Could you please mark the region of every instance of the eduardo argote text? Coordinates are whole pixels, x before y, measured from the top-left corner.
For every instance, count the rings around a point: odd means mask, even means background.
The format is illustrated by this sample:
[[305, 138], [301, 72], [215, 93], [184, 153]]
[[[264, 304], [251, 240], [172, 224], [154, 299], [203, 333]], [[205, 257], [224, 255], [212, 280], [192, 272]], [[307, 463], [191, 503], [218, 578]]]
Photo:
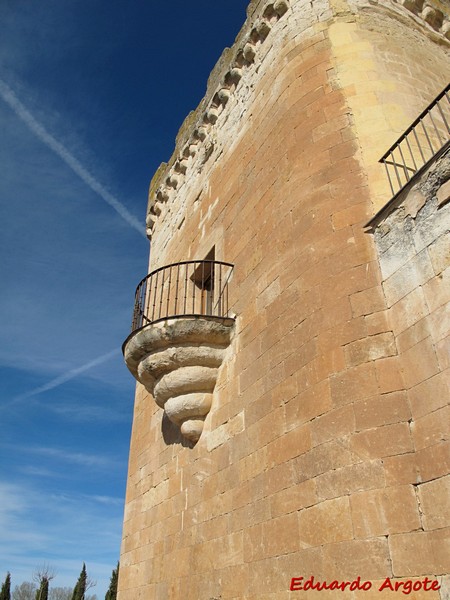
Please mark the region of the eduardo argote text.
[[[372, 589], [373, 585], [371, 581], [363, 581], [359, 576], [352, 581], [342, 581], [334, 580], [330, 582], [316, 580], [312, 574], [309, 578], [299, 577], [292, 577], [290, 585], [290, 591], [301, 591], [314, 590], [318, 591], [329, 590], [343, 591], [347, 590], [354, 591], [358, 590], [365, 591]], [[380, 592], [386, 590], [403, 593], [408, 596], [411, 592], [421, 591], [433, 591], [441, 589], [438, 580], [425, 577], [414, 581], [410, 580], [397, 581], [387, 577], [377, 588]]]

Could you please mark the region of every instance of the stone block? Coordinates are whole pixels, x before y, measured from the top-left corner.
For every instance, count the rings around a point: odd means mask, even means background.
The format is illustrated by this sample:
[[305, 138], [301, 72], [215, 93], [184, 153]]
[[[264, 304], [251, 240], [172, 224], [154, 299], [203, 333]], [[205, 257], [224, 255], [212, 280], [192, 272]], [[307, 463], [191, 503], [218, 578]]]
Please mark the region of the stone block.
[[331, 397], [334, 405], [337, 407], [358, 401], [378, 394], [378, 386], [375, 367], [373, 363], [368, 363], [353, 367], [334, 375], [330, 379]]
[[384, 281], [383, 286], [385, 296], [387, 301], [391, 306], [412, 291], [430, 280], [434, 275], [434, 271], [427, 251], [426, 249], [415, 255], [406, 263]]
[[430, 257], [432, 266], [436, 275], [438, 275], [450, 266], [450, 235], [448, 232], [435, 240], [427, 249], [428, 253]]
[[315, 506], [301, 510], [298, 514], [298, 527], [300, 547], [313, 547], [340, 541], [353, 539], [353, 532], [349, 502], [349, 498], [345, 497], [326, 501], [320, 503]]
[[329, 442], [319, 445], [297, 458], [295, 462], [295, 468], [296, 476], [298, 481], [313, 480], [315, 477], [324, 473], [331, 472], [342, 467], [354, 464], [358, 459], [343, 443], [338, 440], [334, 440]]
[[329, 499], [348, 495], [360, 491], [384, 487], [385, 483], [384, 469], [381, 461], [373, 461], [361, 462], [340, 468], [323, 474], [316, 478], [317, 493], [319, 500]]
[[426, 302], [432, 312], [450, 301], [450, 267], [448, 267], [440, 273], [438, 277], [434, 277], [428, 281], [423, 287]]
[[371, 580], [378, 579], [391, 575], [391, 570], [388, 543], [386, 537], [367, 540], [352, 540], [329, 544], [323, 547], [323, 560], [326, 567], [326, 576], [328, 580], [354, 580], [356, 572], [361, 578], [361, 580]]
[[396, 336], [397, 346], [400, 353], [404, 352], [410, 348], [431, 335], [431, 325], [429, 315], [427, 315], [406, 329]]
[[436, 354], [430, 338], [426, 338], [410, 348], [402, 354], [402, 361], [404, 381], [407, 387], [412, 387], [422, 382], [435, 375], [439, 372], [439, 367]]
[[430, 323], [430, 329], [433, 341], [436, 343], [448, 336], [450, 332], [450, 302], [445, 304], [434, 310], [429, 319]]
[[350, 405], [335, 409], [326, 414], [315, 419], [311, 423], [311, 437], [312, 445], [315, 446], [333, 439], [344, 437], [355, 431], [355, 419], [353, 407]]
[[344, 352], [346, 363], [348, 367], [356, 366], [365, 363], [397, 354], [397, 350], [394, 336], [392, 332], [385, 332], [359, 340], [346, 345], [344, 348]]
[[358, 292], [350, 296], [350, 300], [354, 317], [362, 315], [369, 315], [376, 312], [383, 311], [386, 307], [386, 300], [382, 288], [378, 285], [372, 288]]
[[437, 444], [442, 441], [448, 440], [450, 436], [450, 404], [413, 421], [411, 425], [411, 430], [415, 448], [419, 450]]
[[418, 451], [385, 458], [383, 461], [385, 466], [386, 480], [387, 485], [407, 484], [408, 483], [417, 484], [447, 475], [450, 469], [450, 442], [442, 442]]
[[415, 289], [393, 305], [390, 310], [389, 313], [390, 322], [395, 335], [397, 336], [429, 314], [429, 309], [426, 303], [422, 288]]
[[412, 416], [417, 419], [447, 405], [449, 400], [449, 393], [448, 378], [446, 374], [441, 372], [417, 385], [408, 391], [408, 395], [411, 408]]
[[450, 522], [450, 475], [419, 485], [418, 490], [422, 514], [422, 519], [424, 530], [430, 530], [439, 529], [447, 527]]
[[370, 429], [359, 433], [355, 433], [350, 439], [350, 449], [363, 459], [365, 458], [374, 459], [410, 452], [413, 448], [409, 425], [408, 423], [396, 423], [382, 427]]
[[368, 538], [416, 530], [421, 528], [417, 499], [412, 485], [402, 485], [400, 486], [390, 487], [353, 494], [350, 499], [355, 536], [357, 538]]
[[269, 466], [278, 465], [307, 452], [311, 447], [311, 436], [309, 424], [307, 424], [291, 430], [270, 443], [267, 448], [267, 461]]
[[286, 429], [290, 430], [319, 416], [329, 411], [332, 407], [329, 386], [328, 380], [324, 380], [319, 383], [311, 385], [308, 389], [294, 397], [285, 405], [285, 415]]
[[403, 390], [405, 387], [404, 381], [401, 369], [401, 357], [397, 356], [394, 356], [386, 358], [375, 361], [375, 367], [380, 394], [384, 394], [395, 391]]
[[355, 403], [354, 407], [356, 430], [359, 431], [376, 427], [381, 427], [396, 423], [406, 423], [411, 417], [411, 413], [406, 392], [394, 392], [385, 394]]
[[431, 532], [415, 532], [391, 535], [389, 538], [389, 544], [392, 561], [392, 568], [395, 576], [402, 577], [425, 575], [432, 573], [436, 575], [446, 574], [450, 569], [450, 528], [446, 528]]
[[276, 517], [298, 511], [311, 506], [317, 503], [316, 486], [315, 481], [311, 479], [286, 488], [279, 491], [269, 497], [270, 505], [270, 512], [272, 517]]

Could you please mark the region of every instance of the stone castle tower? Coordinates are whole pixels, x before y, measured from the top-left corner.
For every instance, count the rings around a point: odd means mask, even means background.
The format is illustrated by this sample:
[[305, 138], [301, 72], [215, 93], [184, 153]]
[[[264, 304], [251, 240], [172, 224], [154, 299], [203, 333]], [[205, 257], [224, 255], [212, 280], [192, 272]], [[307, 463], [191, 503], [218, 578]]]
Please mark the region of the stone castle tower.
[[185, 600], [317, 598], [372, 599], [403, 597], [432, 600], [449, 598], [450, 542], [449, 413], [450, 331], [450, 147], [449, 78], [450, 21], [448, 0], [252, 0], [247, 19], [232, 48], [226, 49], [211, 75], [204, 100], [181, 127], [172, 159], [158, 170], [151, 182], [147, 226], [152, 247], [150, 271], [138, 286], [132, 332], [124, 344], [125, 361], [138, 381], [131, 443], [118, 600], [181, 599]]

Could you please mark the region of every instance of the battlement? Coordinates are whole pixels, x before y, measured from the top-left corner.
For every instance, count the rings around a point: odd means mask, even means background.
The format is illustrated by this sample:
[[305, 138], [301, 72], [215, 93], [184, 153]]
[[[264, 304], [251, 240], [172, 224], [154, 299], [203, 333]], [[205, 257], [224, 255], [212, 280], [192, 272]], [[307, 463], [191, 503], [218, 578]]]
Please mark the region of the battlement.
[[285, 35], [283, 26], [277, 23], [290, 12], [301, 10], [301, 20], [295, 22], [299, 35], [308, 36], [308, 31], [314, 24], [339, 20], [365, 19], [370, 11], [375, 15], [383, 13], [429, 36], [432, 40], [445, 46], [450, 47], [450, 10], [439, 0], [411, 0], [370, 2], [365, 0], [342, 2], [337, 0], [314, 2], [307, 5], [300, 0], [279, 0], [270, 4], [261, 0], [251, 2], [247, 10], [248, 17], [232, 47], [225, 49], [209, 78], [205, 96], [195, 111], [190, 113], [181, 127], [177, 136], [175, 149], [168, 163], [162, 163], [150, 183], [146, 223], [148, 235], [151, 239], [152, 232], [165, 203], [174, 195], [178, 194], [186, 178], [191, 172], [200, 173], [213, 151], [218, 127], [229, 127], [228, 107], [237, 103], [229, 102], [233, 95], [239, 96], [240, 105], [251, 99], [248, 87], [242, 92], [248, 70], [255, 69], [268, 53], [274, 36]]

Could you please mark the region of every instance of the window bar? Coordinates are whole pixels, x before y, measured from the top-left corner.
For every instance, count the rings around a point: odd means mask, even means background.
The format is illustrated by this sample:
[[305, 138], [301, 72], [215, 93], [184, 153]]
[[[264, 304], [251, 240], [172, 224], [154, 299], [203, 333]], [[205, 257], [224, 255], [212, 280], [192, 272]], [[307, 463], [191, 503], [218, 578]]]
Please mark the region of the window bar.
[[202, 261], [202, 272], [201, 293], [201, 297], [200, 314], [207, 314], [207, 292], [205, 284], [205, 276], [204, 272], [205, 268], [205, 263], [206, 262]]
[[192, 279], [193, 291], [192, 297], [193, 295], [192, 302], [192, 314], [195, 314], [195, 278], [196, 262], [194, 262], [193, 265], [193, 275]]
[[188, 270], [188, 266], [189, 265], [185, 264], [185, 275], [184, 294], [184, 303], [183, 314], [186, 314], [187, 294], [187, 288]]
[[410, 179], [408, 172], [408, 169], [406, 165], [406, 161], [405, 161], [401, 147], [401, 141], [400, 143], [398, 146], [398, 147], [403, 165], [403, 170], [407, 181], [411, 180]]
[[438, 128], [437, 128], [434, 120], [432, 114], [431, 110], [429, 113], [429, 115], [430, 119], [436, 132], [436, 134], [439, 140], [440, 145], [442, 146], [443, 144], [441, 136], [440, 136]]
[[145, 281], [145, 292], [142, 297], [143, 315], [144, 319], [148, 320], [148, 315], [150, 311], [150, 303], [152, 288], [152, 276], [148, 276]]
[[169, 306], [171, 291], [171, 284], [172, 270], [172, 266], [170, 266], [169, 269], [169, 274], [168, 291], [167, 296], [166, 311], [166, 315], [167, 317], [170, 313], [169, 312]]
[[421, 124], [424, 131], [426, 137], [431, 150], [432, 156], [434, 153], [435, 152], [430, 140], [429, 136], [424, 124], [423, 120], [421, 120]]
[[176, 283], [175, 291], [174, 310], [175, 315], [177, 314], [177, 310], [178, 294], [179, 288], [178, 290], [179, 282], [179, 270], [180, 266], [178, 262], [177, 266]]
[[218, 308], [218, 316], [223, 316], [223, 308], [222, 287], [222, 265], [218, 265], [219, 275], [219, 284], [218, 291], [219, 289]]
[[388, 168], [387, 163], [385, 159], [383, 159], [383, 164], [384, 164], [387, 175], [389, 182], [392, 194], [395, 195], [394, 189], [391, 178], [390, 173]]
[[450, 128], [447, 121], [443, 111], [439, 103], [440, 102], [437, 102], [437, 106], [442, 118], [445, 125], [447, 129], [447, 132], [450, 133]]
[[392, 162], [399, 186], [402, 187], [402, 183], [397, 169], [397, 165], [394, 157], [393, 152], [391, 152]]
[[159, 271], [157, 271], [156, 275], [156, 279], [154, 291], [153, 305], [152, 310], [152, 317], [151, 321], [154, 321], [155, 319], [156, 300], [156, 296], [158, 287]]
[[414, 167], [414, 171], [417, 172], [417, 166], [412, 150], [407, 136], [405, 137], [406, 141], [411, 157]]
[[159, 308], [159, 317], [157, 318], [161, 318], [162, 313], [163, 295], [164, 291], [165, 275], [165, 269], [162, 269], [162, 280], [160, 297]]
[[424, 164], [426, 161], [425, 157], [423, 153], [421, 145], [416, 132], [416, 131], [415, 127], [412, 131], [413, 131], [418, 147], [423, 161]]

